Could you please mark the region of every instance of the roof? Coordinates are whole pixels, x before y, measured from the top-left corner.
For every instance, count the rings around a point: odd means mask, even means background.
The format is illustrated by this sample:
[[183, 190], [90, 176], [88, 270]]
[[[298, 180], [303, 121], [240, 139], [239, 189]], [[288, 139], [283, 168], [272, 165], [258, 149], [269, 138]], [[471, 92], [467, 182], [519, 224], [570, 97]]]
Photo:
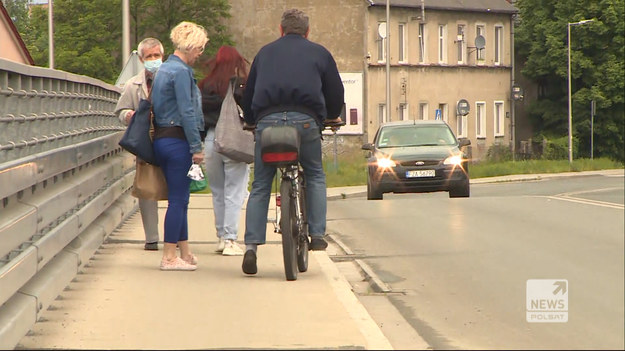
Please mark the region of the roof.
[[2, 16], [7, 24], [8, 24], [9, 28], [13, 35], [17, 43], [21, 49], [26, 59], [30, 64], [30, 65], [34, 65], [34, 61], [28, 50], [17, 29], [4, 5], [2, 1], [0, 1], [0, 16]]
[[[421, 8], [422, 2], [425, 9], [455, 11], [485, 12], [498, 13], [506, 13], [513, 14], [519, 11], [510, 3], [506, 0], [390, 0], [389, 6], [395, 7]], [[387, 0], [368, 0], [371, 6], [386, 6]]]

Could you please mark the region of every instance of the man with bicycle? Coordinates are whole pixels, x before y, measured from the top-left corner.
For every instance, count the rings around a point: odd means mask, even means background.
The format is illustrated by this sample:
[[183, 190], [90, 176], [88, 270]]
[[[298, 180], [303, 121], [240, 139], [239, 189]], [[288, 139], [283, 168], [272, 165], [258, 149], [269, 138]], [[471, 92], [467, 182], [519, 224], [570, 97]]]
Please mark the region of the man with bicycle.
[[242, 102], [246, 126], [256, 126], [256, 141], [254, 171], [254, 179], [246, 208], [245, 253], [242, 266], [244, 274], [257, 274], [256, 255], [257, 246], [265, 244], [267, 216], [273, 180], [277, 167], [264, 165], [260, 155], [261, 134], [264, 129], [273, 125], [291, 125], [296, 127], [300, 135], [299, 160], [303, 168], [307, 184], [306, 195], [306, 204], [308, 220], [308, 231], [311, 237], [310, 248], [314, 250], [325, 250], [327, 243], [324, 239], [326, 227], [326, 180], [322, 165], [321, 134], [324, 123], [337, 123], [341, 121], [339, 116], [344, 104], [344, 88], [334, 59], [329, 51], [322, 46], [308, 40], [309, 28], [309, 18], [301, 10], [289, 9], [283, 13], [280, 26], [281, 37], [260, 49], [252, 64]]

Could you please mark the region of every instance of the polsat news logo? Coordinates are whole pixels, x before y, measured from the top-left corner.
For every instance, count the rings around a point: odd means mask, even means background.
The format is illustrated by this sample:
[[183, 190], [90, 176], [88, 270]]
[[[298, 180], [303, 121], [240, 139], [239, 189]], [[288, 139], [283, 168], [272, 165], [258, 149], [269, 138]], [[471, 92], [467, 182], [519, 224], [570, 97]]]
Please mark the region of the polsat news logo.
[[565, 279], [528, 279], [526, 287], [526, 321], [532, 323], [561, 323], [568, 322], [568, 281]]

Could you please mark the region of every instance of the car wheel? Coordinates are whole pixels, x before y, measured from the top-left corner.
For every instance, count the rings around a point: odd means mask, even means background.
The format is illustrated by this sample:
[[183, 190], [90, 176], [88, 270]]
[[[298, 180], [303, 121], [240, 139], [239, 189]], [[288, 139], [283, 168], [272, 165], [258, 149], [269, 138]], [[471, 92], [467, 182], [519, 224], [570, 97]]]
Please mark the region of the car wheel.
[[452, 186], [449, 191], [449, 197], [451, 198], [466, 197], [470, 197], [470, 185], [469, 178], [465, 180]]
[[383, 199], [383, 195], [381, 191], [379, 190], [378, 185], [375, 184], [375, 180], [374, 182], [371, 178], [372, 177], [368, 177], [367, 188], [367, 199], [370, 200], [381, 200]]

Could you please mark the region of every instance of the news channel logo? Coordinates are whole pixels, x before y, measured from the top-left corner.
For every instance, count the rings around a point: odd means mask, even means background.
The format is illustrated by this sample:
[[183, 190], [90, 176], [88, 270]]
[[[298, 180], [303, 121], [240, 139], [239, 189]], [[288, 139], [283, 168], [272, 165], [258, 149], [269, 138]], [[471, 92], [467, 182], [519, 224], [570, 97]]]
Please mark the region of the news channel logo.
[[530, 323], [564, 323], [568, 322], [568, 297], [569, 289], [567, 279], [528, 279], [526, 285], [526, 320]]

